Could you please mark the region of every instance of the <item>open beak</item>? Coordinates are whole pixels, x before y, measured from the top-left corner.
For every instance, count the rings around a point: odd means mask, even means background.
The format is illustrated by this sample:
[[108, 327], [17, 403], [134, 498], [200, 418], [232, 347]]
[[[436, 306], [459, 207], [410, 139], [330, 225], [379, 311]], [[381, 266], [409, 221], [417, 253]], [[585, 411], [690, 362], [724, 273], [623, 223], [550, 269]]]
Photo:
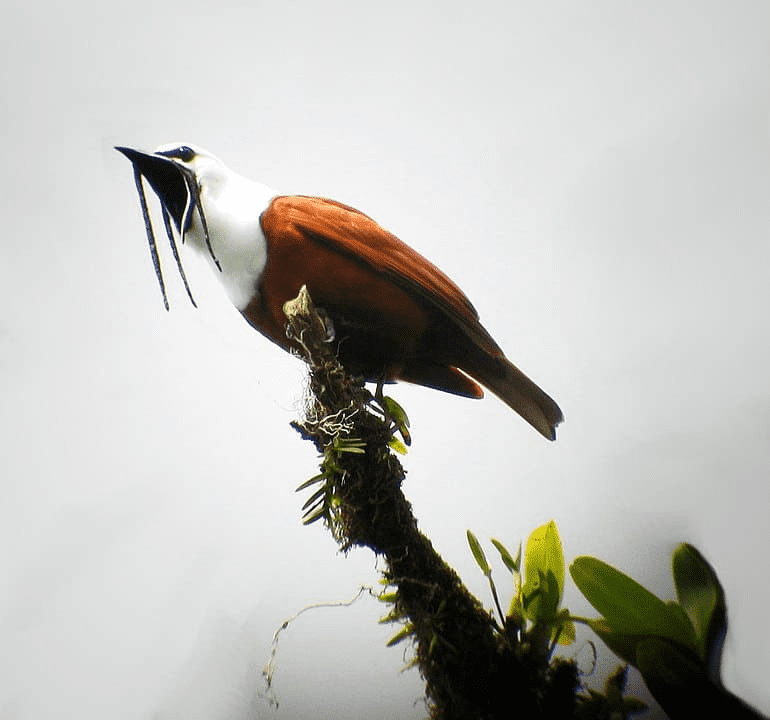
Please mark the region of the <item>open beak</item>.
[[163, 207], [168, 213], [180, 233], [187, 229], [192, 216], [190, 211], [191, 203], [191, 187], [197, 188], [197, 183], [192, 171], [169, 158], [153, 153], [148, 153], [125, 147], [115, 148], [129, 159], [138, 173], [145, 178], [158, 196]]
[[[154, 269], [158, 280], [165, 308], [170, 309], [154, 232], [143, 185], [142, 178], [146, 178], [161, 202], [164, 225], [176, 264], [190, 301], [196, 307], [180, 258], [170, 223], [173, 221], [182, 240], [191, 222], [193, 209], [197, 208], [205, 229], [205, 219], [200, 205], [198, 184], [194, 174], [191, 170], [162, 155], [148, 153], [125, 147], [115, 147], [130, 160], [134, 168], [134, 177], [140, 201]], [[206, 228], [206, 237], [208, 243], [208, 232]]]

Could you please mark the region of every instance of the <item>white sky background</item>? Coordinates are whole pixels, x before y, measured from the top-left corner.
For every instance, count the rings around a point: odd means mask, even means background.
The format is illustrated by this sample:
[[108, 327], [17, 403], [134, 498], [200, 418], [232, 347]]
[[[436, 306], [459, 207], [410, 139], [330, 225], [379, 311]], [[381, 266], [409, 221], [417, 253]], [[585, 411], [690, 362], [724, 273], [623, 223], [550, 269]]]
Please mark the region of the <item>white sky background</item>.
[[[368, 551], [341, 556], [321, 526], [301, 527], [298, 484], [316, 472], [315, 451], [288, 426], [301, 404], [302, 366], [252, 331], [227, 304], [213, 277], [187, 263], [201, 310], [189, 308], [166, 257], [173, 312], [165, 313], [152, 271], [130, 166], [111, 146], [151, 147], [177, 139], [201, 144], [241, 173], [283, 191], [327, 195], [359, 207], [438, 264], [463, 287], [510, 358], [558, 400], [567, 416], [556, 443], [548, 444], [493, 397], [476, 403], [405, 385], [391, 390], [411, 415], [414, 435], [405, 489], [425, 533], [488, 606], [491, 599], [464, 540], [465, 528], [514, 546], [536, 526], [555, 518], [568, 556], [596, 554], [668, 598], [673, 596], [668, 562], [676, 543], [693, 542], [715, 566], [727, 591], [730, 626], [724, 664], [726, 684], [765, 712], [770, 711], [767, 552], [770, 547], [770, 326], [770, 210], [770, 7], [765, 3], [396, 3], [132, 3], [6, 6], [0, 13], [4, 156], [2, 184], [3, 257], [0, 267], [0, 358], [3, 500], [0, 506], [0, 717], [225, 720], [252, 718], [419, 718], [425, 714], [417, 672], [401, 673], [402, 651], [383, 647], [394, 628], [375, 625], [383, 608], [373, 601], [306, 614], [283, 635], [275, 678], [279, 712], [258, 697], [272, 633], [282, 620], [310, 602], [344, 600], [378, 577]], [[593, 614], [571, 586], [566, 603], [576, 613]]]

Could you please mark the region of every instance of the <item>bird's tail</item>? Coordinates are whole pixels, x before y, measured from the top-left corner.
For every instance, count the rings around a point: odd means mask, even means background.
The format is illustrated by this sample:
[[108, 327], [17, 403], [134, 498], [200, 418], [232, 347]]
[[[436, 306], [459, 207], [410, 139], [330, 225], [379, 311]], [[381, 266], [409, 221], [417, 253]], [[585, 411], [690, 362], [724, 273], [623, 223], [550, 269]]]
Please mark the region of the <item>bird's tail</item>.
[[483, 361], [474, 363], [472, 367], [463, 367], [464, 371], [491, 391], [515, 411], [547, 439], [554, 440], [556, 427], [563, 419], [563, 414], [556, 402], [522, 372], [505, 358], [492, 356], [487, 354]]

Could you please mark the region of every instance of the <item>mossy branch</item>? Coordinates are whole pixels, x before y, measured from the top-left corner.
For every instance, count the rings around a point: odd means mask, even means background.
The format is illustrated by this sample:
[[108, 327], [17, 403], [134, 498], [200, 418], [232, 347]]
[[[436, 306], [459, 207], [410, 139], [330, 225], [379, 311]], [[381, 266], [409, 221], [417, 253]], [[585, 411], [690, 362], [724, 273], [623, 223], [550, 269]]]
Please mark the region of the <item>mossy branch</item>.
[[315, 309], [305, 287], [297, 298], [283, 307], [288, 319], [287, 333], [304, 355], [309, 367], [309, 391], [304, 420], [292, 424], [305, 439], [312, 441], [322, 456], [321, 473], [300, 487], [304, 489], [319, 485], [306, 504], [306, 523], [322, 519], [344, 551], [356, 546], [368, 547], [385, 561], [384, 579], [394, 589], [392, 619], [402, 619], [413, 636], [416, 648], [415, 660], [425, 681], [432, 717], [442, 720], [509, 717], [534, 718], [572, 717], [577, 680], [574, 663], [556, 660], [550, 666], [521, 643], [512, 642], [513, 633], [498, 632], [492, 618], [420, 532], [411, 506], [400, 489], [406, 473], [392, 449], [397, 431], [408, 441], [404, 419], [388, 410], [394, 406], [382, 397], [376, 398], [366, 389], [362, 379], [350, 376], [336, 359], [333, 329], [321, 311]]

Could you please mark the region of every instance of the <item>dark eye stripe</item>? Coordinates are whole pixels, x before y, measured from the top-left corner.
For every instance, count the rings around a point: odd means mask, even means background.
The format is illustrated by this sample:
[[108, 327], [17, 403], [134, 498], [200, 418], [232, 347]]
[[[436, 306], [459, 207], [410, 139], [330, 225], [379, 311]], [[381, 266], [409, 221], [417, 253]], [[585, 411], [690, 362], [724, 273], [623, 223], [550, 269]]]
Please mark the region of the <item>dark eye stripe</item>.
[[190, 162], [195, 156], [195, 151], [188, 146], [184, 146], [184, 145], [170, 150], [157, 152], [157, 154], [172, 158], [180, 159], [184, 162]]

